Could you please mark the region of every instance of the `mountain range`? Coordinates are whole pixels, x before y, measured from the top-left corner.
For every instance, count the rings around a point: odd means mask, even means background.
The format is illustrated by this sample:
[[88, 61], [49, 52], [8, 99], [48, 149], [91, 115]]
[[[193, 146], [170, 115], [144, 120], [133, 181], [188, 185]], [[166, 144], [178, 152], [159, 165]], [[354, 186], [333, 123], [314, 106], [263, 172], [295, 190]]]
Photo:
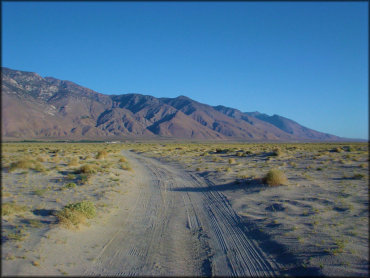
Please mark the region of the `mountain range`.
[[135, 94], [107, 95], [99, 93], [69, 81], [60, 80], [52, 77], [42, 77], [36, 73], [9, 69], [2, 66], [2, 136], [4, 140], [21, 139], [31, 139], [106, 140], [115, 140], [133, 138], [144, 138], [151, 139], [167, 138], [205, 140], [268, 141], [339, 141], [345, 139], [336, 136], [316, 131], [303, 126], [292, 120], [278, 115], [271, 116], [257, 112], [242, 112], [236, 109], [223, 106], [212, 106], [195, 101], [185, 96], [179, 96], [175, 98], [158, 98], [147, 95]]

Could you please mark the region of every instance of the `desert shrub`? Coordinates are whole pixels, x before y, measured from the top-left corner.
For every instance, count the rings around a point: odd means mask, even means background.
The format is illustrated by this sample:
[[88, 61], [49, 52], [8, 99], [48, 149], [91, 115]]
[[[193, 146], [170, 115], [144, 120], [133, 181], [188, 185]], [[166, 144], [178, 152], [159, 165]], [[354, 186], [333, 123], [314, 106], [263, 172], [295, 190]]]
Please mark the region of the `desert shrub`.
[[348, 152], [350, 152], [354, 151], [354, 150], [353, 146], [349, 146], [351, 145], [347, 146], [343, 146], [343, 148], [342, 149]]
[[17, 169], [30, 169], [34, 167], [34, 163], [36, 163], [32, 160], [27, 159], [23, 159], [16, 162], [11, 163], [11, 165], [9, 167], [9, 171], [13, 171]]
[[124, 164], [121, 164], [121, 169], [131, 171], [132, 169], [130, 165], [126, 163], [122, 163]]
[[35, 159], [40, 162], [45, 162], [46, 160], [46, 158], [42, 156], [40, 156]]
[[216, 162], [220, 161], [220, 158], [216, 156], [212, 158], [213, 163], [214, 162]]
[[342, 148], [338, 147], [335, 148], [330, 150], [330, 152], [335, 152], [339, 153], [343, 151]]
[[30, 227], [34, 228], [38, 228], [42, 227], [42, 224], [40, 220], [34, 219], [29, 219], [25, 221]]
[[278, 148], [275, 148], [272, 153], [273, 156], [277, 156], [277, 157], [282, 155], [282, 151]]
[[69, 175], [68, 173], [66, 178], [69, 180], [73, 180], [77, 177], [73, 174], [69, 173]]
[[363, 163], [358, 166], [361, 168], [367, 168], [368, 167], [367, 163]]
[[76, 186], [76, 184], [72, 182], [69, 183], [64, 186], [64, 187], [68, 189], [73, 188], [77, 187]]
[[79, 165], [79, 159], [76, 157], [75, 157], [71, 159], [68, 164], [69, 167], [75, 167]]
[[286, 184], [287, 180], [287, 179], [284, 173], [281, 171], [277, 169], [271, 169], [266, 175], [263, 179], [263, 182], [271, 186], [283, 185]]
[[3, 203], [2, 206], [2, 212], [1, 210], [2, 216], [14, 215], [22, 213], [26, 211], [26, 207], [24, 206], [20, 206], [15, 203]]
[[91, 175], [89, 174], [80, 174], [78, 178], [78, 184], [85, 184], [90, 182]]
[[94, 204], [90, 201], [81, 201], [83, 202], [74, 203], [66, 205], [62, 210], [56, 213], [56, 215], [59, 221], [59, 223], [69, 228], [73, 227], [75, 228], [79, 226], [80, 224], [84, 224], [88, 218], [89, 219], [94, 218], [96, 215], [96, 209]]
[[81, 213], [87, 218], [90, 219], [95, 217], [96, 215], [96, 209], [94, 204], [90, 201], [81, 201], [83, 202], [71, 203], [73, 204], [69, 204], [64, 208], [80, 212]]
[[93, 174], [97, 172], [97, 166], [95, 165], [94, 165], [87, 164], [83, 165], [79, 168], [78, 173]]
[[366, 176], [364, 174], [360, 173], [355, 173], [352, 177], [352, 179], [362, 179]]
[[34, 192], [34, 194], [38, 196], [42, 196], [46, 193], [47, 189], [36, 189]]
[[125, 157], [121, 156], [119, 160], [119, 162], [126, 162], [126, 161]]
[[24, 231], [25, 230], [19, 229], [17, 229], [17, 230], [11, 233], [9, 233], [6, 235], [7, 239], [17, 241], [23, 241], [27, 235]]
[[234, 164], [236, 162], [234, 158], [229, 158], [228, 161], [229, 164]]
[[98, 159], [105, 159], [108, 155], [107, 151], [103, 150], [101, 151], [99, 151], [96, 157]]
[[34, 170], [38, 172], [45, 172], [46, 170], [46, 169], [43, 164], [36, 162], [38, 163], [35, 163], [33, 167], [32, 166], [33, 170]]

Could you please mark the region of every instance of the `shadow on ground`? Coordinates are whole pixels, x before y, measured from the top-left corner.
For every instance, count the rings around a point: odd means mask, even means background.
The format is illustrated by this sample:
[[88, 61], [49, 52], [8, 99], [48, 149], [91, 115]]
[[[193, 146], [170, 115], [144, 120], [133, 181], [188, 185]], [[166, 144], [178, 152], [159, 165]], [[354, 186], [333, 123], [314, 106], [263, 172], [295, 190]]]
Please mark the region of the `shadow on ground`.
[[[282, 267], [280, 270], [280, 275], [285, 276], [309, 276], [307, 277], [316, 276], [322, 276], [322, 273], [319, 268], [315, 267], [311, 267], [305, 264], [306, 258], [299, 258], [289, 251], [284, 245], [277, 242], [272, 237], [262, 230], [260, 228], [258, 224], [251, 220], [246, 217], [240, 217], [238, 224], [240, 227], [250, 239], [257, 241], [259, 246], [268, 254], [272, 255], [275, 259]], [[321, 252], [321, 253], [315, 254], [310, 253], [311, 257], [313, 255], [317, 257], [325, 255]]]
[[268, 186], [262, 183], [260, 179], [247, 179], [249, 180], [237, 181], [219, 185], [210, 185], [206, 187], [180, 187], [172, 189], [170, 190], [172, 191], [191, 192], [196, 192], [219, 191], [229, 191], [242, 190], [246, 192], [247, 193], [255, 193], [259, 192], [268, 188]]

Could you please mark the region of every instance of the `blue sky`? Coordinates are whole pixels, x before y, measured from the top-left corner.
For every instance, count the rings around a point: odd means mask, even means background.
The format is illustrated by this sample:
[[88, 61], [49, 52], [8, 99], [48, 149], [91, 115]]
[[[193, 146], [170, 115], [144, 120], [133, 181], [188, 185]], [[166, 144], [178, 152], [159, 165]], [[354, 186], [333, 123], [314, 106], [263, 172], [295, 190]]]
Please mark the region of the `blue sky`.
[[195, 100], [212, 105], [223, 105], [239, 109], [244, 112], [257, 111], [271, 115], [276, 114], [290, 118], [305, 126], [320, 131], [351, 138], [368, 138], [368, 2], [153, 2], [2, 2], [2, 66], [14, 69], [36, 72], [43, 76], [52, 76], [59, 79], [68, 80], [105, 94], [141, 93], [161, 97], [173, 97], [185, 95]]

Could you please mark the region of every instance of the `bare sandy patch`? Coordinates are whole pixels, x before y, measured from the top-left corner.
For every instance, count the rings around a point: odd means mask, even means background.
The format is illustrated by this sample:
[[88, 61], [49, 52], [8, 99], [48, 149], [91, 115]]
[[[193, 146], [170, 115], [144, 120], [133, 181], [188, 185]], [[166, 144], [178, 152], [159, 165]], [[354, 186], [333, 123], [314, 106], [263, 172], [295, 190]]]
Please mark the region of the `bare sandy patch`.
[[[144, 144], [131, 146], [136, 152], [160, 159], [165, 162], [178, 164], [192, 173], [207, 180], [211, 189], [225, 195], [237, 213], [244, 219], [244, 223], [251, 229], [261, 245], [266, 247], [286, 269], [290, 269], [293, 275], [304, 275], [310, 274], [336, 276], [368, 276], [368, 199], [368, 146], [364, 144], [209, 144], [155, 144]], [[276, 186], [268, 186], [263, 180], [271, 169], [277, 169], [286, 175], [287, 179], [286, 185]]]
[[[122, 146], [114, 146], [106, 144], [55, 144], [50, 143], [38, 144], [10, 144], [3, 144], [3, 154], [2, 190], [3, 196], [1, 205], [9, 210], [2, 217], [2, 274], [7, 275], [61, 275], [70, 273], [79, 273], [78, 270], [92, 258], [95, 252], [102, 248], [107, 239], [110, 230], [106, 228], [108, 223], [115, 222], [111, 219], [118, 214], [123, 215], [128, 214], [130, 206], [138, 192], [134, 184], [134, 171], [122, 170], [121, 153]], [[58, 213], [62, 212], [64, 207], [86, 202], [93, 206], [95, 214], [90, 217], [75, 218], [77, 225], [62, 225]], [[19, 168], [19, 161], [23, 161]]]

